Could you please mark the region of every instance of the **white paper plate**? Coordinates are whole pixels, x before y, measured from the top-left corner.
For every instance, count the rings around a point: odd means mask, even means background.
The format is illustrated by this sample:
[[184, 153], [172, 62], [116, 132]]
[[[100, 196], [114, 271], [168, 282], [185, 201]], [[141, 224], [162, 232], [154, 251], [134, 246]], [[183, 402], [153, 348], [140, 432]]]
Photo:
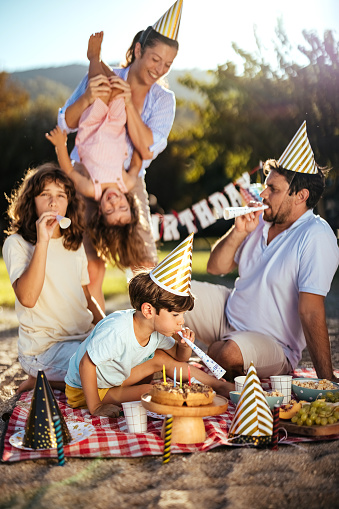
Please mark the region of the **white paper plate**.
[[[93, 433], [95, 429], [93, 425], [89, 423], [83, 422], [70, 421], [66, 422], [69, 430], [72, 437], [72, 441], [68, 445], [72, 445], [86, 439]], [[13, 434], [9, 439], [10, 444], [13, 446], [23, 450], [35, 451], [46, 450], [44, 449], [34, 449], [22, 446], [22, 443], [24, 438], [25, 430], [23, 429]]]

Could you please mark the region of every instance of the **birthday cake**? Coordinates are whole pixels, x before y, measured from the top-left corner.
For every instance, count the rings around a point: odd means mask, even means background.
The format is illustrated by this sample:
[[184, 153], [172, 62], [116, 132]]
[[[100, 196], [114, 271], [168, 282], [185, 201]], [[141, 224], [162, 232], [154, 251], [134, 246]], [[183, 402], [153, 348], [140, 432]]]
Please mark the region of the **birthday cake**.
[[193, 407], [207, 405], [212, 403], [215, 395], [215, 393], [211, 387], [206, 385], [195, 383], [183, 383], [181, 388], [178, 382], [174, 388], [173, 383], [162, 383], [158, 383], [152, 386], [150, 393], [153, 402], [165, 405], [180, 406], [187, 405], [185, 406]]

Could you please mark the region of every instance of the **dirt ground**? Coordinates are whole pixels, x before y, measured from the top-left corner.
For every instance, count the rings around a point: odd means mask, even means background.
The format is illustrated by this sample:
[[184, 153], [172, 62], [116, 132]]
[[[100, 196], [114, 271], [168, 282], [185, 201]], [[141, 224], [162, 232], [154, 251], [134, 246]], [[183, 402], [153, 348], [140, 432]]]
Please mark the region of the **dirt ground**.
[[[209, 452], [184, 455], [172, 455], [169, 464], [162, 465], [162, 457], [148, 457], [132, 459], [67, 459], [65, 467], [59, 467], [55, 459], [27, 461], [12, 464], [0, 463], [0, 508], [49, 508], [53, 506], [60, 508], [114, 508], [213, 509], [225, 508], [240, 509], [274, 508], [323, 509], [339, 508], [339, 441], [279, 446], [278, 451], [243, 448], [220, 447]], [[5, 423], [1, 416], [6, 419], [17, 403], [16, 388], [25, 377], [17, 360], [17, 320], [13, 311], [0, 308], [0, 436], [4, 434]], [[331, 290], [326, 302], [329, 328], [334, 366], [339, 369], [339, 284]], [[126, 301], [109, 301], [108, 311], [125, 307]], [[312, 366], [306, 350], [301, 365]]]

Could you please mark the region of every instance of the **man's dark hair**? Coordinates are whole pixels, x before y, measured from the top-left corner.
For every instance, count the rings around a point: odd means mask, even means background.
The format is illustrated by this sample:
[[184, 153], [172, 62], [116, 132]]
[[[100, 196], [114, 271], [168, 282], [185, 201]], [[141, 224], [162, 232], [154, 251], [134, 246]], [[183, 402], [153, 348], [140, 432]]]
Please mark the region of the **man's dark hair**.
[[325, 188], [325, 180], [330, 169], [317, 167], [319, 173], [313, 174], [301, 173], [288, 170], [284, 168], [274, 159], [269, 159], [264, 163], [263, 170], [265, 175], [269, 175], [270, 171], [274, 171], [283, 176], [286, 180], [290, 187], [289, 194], [290, 196], [297, 193], [303, 189], [307, 189], [309, 192], [309, 196], [306, 202], [306, 206], [310, 209], [313, 209], [317, 204], [322, 195]]

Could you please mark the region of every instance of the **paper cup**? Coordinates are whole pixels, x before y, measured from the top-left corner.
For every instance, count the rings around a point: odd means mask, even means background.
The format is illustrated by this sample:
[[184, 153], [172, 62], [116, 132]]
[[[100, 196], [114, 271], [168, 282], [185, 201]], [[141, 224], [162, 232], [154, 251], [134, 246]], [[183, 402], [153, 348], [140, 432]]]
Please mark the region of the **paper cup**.
[[143, 407], [141, 401], [134, 401], [130, 402], [126, 402], [122, 403], [122, 405], [126, 422], [129, 433], [143, 433], [147, 431], [147, 411], [145, 407]]
[[71, 223], [71, 219], [58, 215], [57, 214], [56, 218], [59, 223], [60, 227], [63, 229], [65, 229], [69, 227]]
[[291, 386], [292, 376], [290, 375], [279, 375], [275, 376], [270, 376], [271, 384], [271, 386], [274, 391], [278, 391], [284, 395], [283, 404], [284, 404], [288, 403], [291, 399]]
[[234, 379], [235, 385], [235, 391], [240, 392], [242, 391], [243, 386], [245, 382], [246, 376], [239, 376]]

